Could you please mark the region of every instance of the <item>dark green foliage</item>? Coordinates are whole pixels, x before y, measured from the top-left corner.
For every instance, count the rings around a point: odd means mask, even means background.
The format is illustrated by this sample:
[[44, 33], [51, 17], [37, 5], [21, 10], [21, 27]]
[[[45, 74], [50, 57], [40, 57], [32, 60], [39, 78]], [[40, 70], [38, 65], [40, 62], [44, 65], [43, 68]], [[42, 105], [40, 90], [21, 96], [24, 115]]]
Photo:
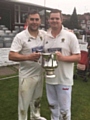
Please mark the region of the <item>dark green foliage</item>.
[[76, 10], [76, 8], [74, 8], [73, 12], [70, 18], [71, 19], [64, 20], [63, 23], [64, 26], [70, 29], [81, 29], [80, 24], [79, 26], [78, 16]]
[[70, 29], [78, 29], [78, 17], [76, 12], [76, 8], [75, 7], [72, 15], [71, 14], [70, 23]]

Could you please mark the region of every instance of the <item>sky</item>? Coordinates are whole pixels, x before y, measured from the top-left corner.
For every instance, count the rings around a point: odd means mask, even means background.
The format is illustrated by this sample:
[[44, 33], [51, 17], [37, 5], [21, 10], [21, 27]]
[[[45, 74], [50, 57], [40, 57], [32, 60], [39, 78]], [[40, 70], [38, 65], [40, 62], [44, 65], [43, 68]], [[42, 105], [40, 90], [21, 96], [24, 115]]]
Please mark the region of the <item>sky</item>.
[[87, 12], [90, 12], [90, 0], [16, 0], [19, 1], [30, 2], [31, 3], [41, 5], [47, 7], [60, 9], [61, 10], [63, 14], [72, 14], [75, 6], [77, 14], [83, 14]]

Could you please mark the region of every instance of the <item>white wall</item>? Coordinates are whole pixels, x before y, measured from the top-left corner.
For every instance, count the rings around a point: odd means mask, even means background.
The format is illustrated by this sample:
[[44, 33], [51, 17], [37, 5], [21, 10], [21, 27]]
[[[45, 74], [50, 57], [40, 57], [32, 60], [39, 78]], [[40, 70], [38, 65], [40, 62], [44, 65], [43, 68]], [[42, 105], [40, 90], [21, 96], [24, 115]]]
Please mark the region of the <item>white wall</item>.
[[9, 60], [8, 57], [9, 52], [10, 48], [0, 48], [0, 66], [7, 66], [8, 65], [19, 64], [19, 62], [14, 62]]

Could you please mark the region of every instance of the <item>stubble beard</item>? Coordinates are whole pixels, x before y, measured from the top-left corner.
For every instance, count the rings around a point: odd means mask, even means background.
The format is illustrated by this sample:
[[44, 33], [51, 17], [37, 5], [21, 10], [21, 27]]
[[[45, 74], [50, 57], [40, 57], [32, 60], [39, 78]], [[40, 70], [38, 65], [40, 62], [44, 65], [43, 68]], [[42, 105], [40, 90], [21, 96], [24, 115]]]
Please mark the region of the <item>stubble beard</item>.
[[38, 30], [38, 26], [36, 29], [32, 29], [34, 28], [29, 26], [28, 29], [33, 32], [39, 31]]

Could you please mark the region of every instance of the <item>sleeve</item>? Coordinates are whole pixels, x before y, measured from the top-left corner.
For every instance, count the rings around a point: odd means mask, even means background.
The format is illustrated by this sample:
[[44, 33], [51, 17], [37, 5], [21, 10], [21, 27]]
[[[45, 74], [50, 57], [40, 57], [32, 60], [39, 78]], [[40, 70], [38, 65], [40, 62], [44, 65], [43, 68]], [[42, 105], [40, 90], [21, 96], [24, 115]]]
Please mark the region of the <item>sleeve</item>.
[[14, 39], [13, 40], [10, 50], [11, 51], [16, 52], [20, 52], [22, 49], [22, 42], [20, 38], [16, 35]]

